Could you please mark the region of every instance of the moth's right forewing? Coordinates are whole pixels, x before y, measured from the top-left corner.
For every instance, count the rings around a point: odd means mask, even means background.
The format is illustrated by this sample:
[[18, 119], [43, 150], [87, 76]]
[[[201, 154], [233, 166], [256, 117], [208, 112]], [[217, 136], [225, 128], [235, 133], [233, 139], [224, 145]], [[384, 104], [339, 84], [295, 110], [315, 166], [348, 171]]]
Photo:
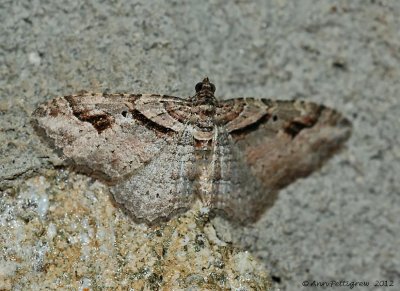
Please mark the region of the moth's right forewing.
[[271, 101], [265, 100], [266, 110], [269, 116], [256, 126], [231, 135], [241, 151], [242, 157], [254, 175], [272, 192], [277, 191], [301, 177], [305, 177], [317, 169], [339, 149], [349, 137], [351, 132], [350, 122], [334, 110], [312, 103], [293, 101]]

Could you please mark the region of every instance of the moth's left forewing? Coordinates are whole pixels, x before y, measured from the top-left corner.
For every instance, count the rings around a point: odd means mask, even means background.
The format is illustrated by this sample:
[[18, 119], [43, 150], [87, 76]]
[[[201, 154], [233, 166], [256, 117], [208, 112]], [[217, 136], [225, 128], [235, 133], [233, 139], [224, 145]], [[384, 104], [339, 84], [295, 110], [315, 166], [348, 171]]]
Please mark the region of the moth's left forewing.
[[141, 98], [135, 102], [135, 110], [141, 115], [153, 123], [153, 125], [157, 125], [166, 129], [171, 130], [177, 132], [182, 132], [184, 129], [184, 124], [187, 120], [180, 120], [174, 116], [177, 112], [181, 113], [181, 116], [185, 116], [189, 119], [190, 111], [190, 107], [188, 104], [187, 100], [178, 97], [163, 95], [143, 94]]
[[253, 173], [269, 190], [273, 192], [282, 188], [298, 178], [306, 176], [318, 168], [338, 150], [349, 137], [351, 132], [351, 123], [340, 114], [332, 109], [312, 103], [300, 101], [278, 101], [262, 100], [265, 105], [261, 110], [268, 113], [262, 122], [254, 127], [250, 127], [231, 133], [233, 139], [241, 151], [242, 157]]
[[63, 152], [63, 157], [70, 161], [78, 170], [111, 182], [119, 180], [129, 175], [156, 156], [160, 151], [172, 138], [166, 134], [164, 139], [160, 139], [158, 129], [148, 128], [145, 120], [141, 120], [134, 116], [135, 102], [141, 98], [142, 94], [125, 94], [81, 93], [74, 95], [59, 97], [42, 104], [32, 113], [32, 121], [36, 129], [59, 150]]

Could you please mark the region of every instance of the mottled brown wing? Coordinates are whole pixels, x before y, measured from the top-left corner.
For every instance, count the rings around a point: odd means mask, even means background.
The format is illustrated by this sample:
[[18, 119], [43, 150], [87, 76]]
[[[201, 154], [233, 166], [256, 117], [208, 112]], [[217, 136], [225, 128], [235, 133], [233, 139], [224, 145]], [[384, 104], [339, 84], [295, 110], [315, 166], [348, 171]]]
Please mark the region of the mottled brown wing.
[[143, 104], [161, 104], [159, 99], [164, 98], [171, 103], [185, 100], [174, 97], [164, 97], [157, 95], [109, 94], [82, 93], [80, 94], [56, 98], [40, 106], [33, 114], [33, 122], [36, 128], [53, 143], [56, 148], [60, 149], [66, 158], [73, 162], [77, 169], [90, 175], [104, 179], [110, 182], [116, 182], [136, 171], [160, 153], [161, 150], [169, 144], [174, 142], [174, 138], [183, 127], [177, 122], [171, 125], [169, 115], [160, 113], [156, 116], [146, 117], [149, 113]]
[[183, 132], [174, 137], [174, 142], [168, 145], [161, 150], [157, 157], [153, 159], [145, 165], [133, 175], [112, 187], [111, 191], [116, 201], [122, 205], [136, 220], [152, 223], [170, 218], [173, 214], [187, 210], [195, 199], [194, 178], [197, 173], [195, 162], [195, 152], [193, 144], [193, 137], [190, 128], [186, 127]]
[[[246, 166], [251, 176], [247, 179], [247, 183], [241, 183], [236, 194], [241, 199], [230, 199], [221, 203], [229, 215], [241, 221], [254, 221], [273, 203], [279, 190], [301, 177], [305, 177], [318, 168], [338, 150], [349, 137], [351, 132], [350, 122], [334, 110], [312, 103], [297, 101], [284, 101], [258, 100], [250, 98], [229, 100], [221, 103], [218, 116], [220, 124], [224, 124], [231, 137], [231, 141], [239, 160]], [[253, 185], [260, 185], [264, 187], [263, 191], [257, 191]], [[239, 169], [246, 174], [247, 170]]]
[[162, 128], [176, 132], [182, 132], [184, 129], [186, 124], [190, 118], [191, 110], [191, 106], [187, 100], [177, 97], [162, 95], [153, 95], [149, 94], [147, 95], [142, 95], [139, 99], [135, 101], [135, 112], [144, 117], [149, 121], [151, 121], [153, 126], [157, 127], [163, 132]]
[[212, 141], [210, 160], [201, 180], [210, 182], [204, 184], [203, 191], [200, 191], [200, 196], [203, 204], [212, 208], [213, 212], [220, 213], [233, 220], [245, 223], [255, 221], [258, 217], [254, 211], [260, 204], [260, 200], [265, 196], [265, 188], [261, 183], [252, 173], [243, 159], [241, 153], [234, 143], [230, 135], [223, 126], [214, 128], [214, 137]]

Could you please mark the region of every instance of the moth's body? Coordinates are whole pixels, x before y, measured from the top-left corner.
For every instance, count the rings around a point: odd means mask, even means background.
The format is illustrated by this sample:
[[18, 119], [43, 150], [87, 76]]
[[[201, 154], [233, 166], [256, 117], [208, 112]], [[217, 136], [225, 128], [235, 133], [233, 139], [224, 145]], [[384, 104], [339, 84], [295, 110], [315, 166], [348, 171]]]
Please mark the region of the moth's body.
[[254, 221], [275, 198], [277, 191], [299, 177], [306, 176], [331, 156], [350, 135], [350, 123], [335, 111], [315, 104], [298, 101], [273, 101], [264, 99], [242, 98], [219, 101], [214, 96], [215, 86], [206, 78], [196, 85], [196, 94], [189, 99], [153, 94], [109, 94], [85, 93], [57, 98], [38, 108], [33, 115], [36, 126], [54, 141], [55, 146], [62, 149], [65, 157], [72, 161], [77, 169], [102, 179], [112, 184], [111, 190], [117, 202], [123, 205], [135, 217], [149, 222], [169, 217], [176, 212], [189, 208], [195, 199], [201, 199], [204, 204], [215, 210], [220, 210], [229, 217], [241, 222]]

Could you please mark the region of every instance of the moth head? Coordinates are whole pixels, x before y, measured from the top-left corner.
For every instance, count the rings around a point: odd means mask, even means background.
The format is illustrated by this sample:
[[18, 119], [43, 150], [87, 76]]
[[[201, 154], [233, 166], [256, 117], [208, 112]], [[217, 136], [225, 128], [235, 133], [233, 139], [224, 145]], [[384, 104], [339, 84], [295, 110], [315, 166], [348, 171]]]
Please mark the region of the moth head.
[[202, 82], [197, 83], [195, 87], [196, 94], [202, 91], [209, 91], [213, 93], [215, 92], [216, 88], [214, 84], [210, 83], [208, 77], [205, 77]]

